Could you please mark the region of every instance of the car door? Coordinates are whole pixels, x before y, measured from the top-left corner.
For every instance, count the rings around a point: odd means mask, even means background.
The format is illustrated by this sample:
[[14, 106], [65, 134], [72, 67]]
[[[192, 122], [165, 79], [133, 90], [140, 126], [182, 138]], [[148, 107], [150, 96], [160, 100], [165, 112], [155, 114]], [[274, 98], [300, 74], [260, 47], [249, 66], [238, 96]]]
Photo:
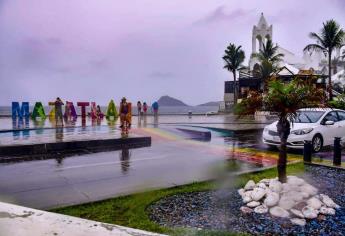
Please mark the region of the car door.
[[339, 133], [339, 137], [344, 138], [345, 136], [345, 112], [343, 111], [337, 111], [338, 115], [338, 117], [339, 121], [337, 127], [338, 125]]
[[[321, 122], [322, 127], [320, 131], [321, 131], [321, 135], [323, 136], [324, 141], [324, 145], [329, 145], [333, 144], [334, 137], [337, 137], [342, 134], [341, 133], [339, 130], [338, 126], [339, 124], [339, 120], [338, 115], [336, 111], [330, 111], [325, 116]], [[332, 121], [335, 123], [332, 125], [325, 125], [326, 121]]]

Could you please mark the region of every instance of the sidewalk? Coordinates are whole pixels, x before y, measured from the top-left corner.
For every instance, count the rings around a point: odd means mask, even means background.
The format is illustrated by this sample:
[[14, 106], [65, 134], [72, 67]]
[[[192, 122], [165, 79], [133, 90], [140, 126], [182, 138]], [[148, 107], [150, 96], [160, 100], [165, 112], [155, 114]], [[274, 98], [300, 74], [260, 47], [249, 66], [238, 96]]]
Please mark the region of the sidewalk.
[[83, 219], [39, 210], [6, 203], [0, 202], [0, 236], [19, 236], [28, 235], [41, 236], [45, 235], [68, 236], [135, 236], [139, 235], [146, 236], [159, 236], [159, 234], [149, 232], [125, 227], [93, 221]]

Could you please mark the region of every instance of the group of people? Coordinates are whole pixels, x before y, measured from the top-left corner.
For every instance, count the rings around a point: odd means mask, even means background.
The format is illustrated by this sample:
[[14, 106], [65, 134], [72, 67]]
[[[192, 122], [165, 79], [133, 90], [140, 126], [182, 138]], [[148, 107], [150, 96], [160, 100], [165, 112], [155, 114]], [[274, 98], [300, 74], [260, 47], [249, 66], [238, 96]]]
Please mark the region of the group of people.
[[[141, 103], [141, 101], [138, 101], [137, 104], [138, 116], [142, 116], [147, 114], [148, 108], [148, 106], [146, 102]], [[154, 114], [154, 115], [158, 115], [158, 111], [159, 107], [158, 102], [155, 101], [152, 105], [152, 110]]]
[[142, 105], [141, 101], [138, 101], [137, 104], [138, 116], [141, 116], [146, 115], [148, 108], [146, 101], [145, 103], [144, 101]]
[[[121, 101], [119, 109], [120, 121], [120, 128], [124, 128], [129, 129], [131, 126], [131, 115], [132, 117], [131, 103], [127, 102], [127, 100], [124, 96], [121, 100]], [[56, 123], [61, 122], [63, 125], [63, 116], [62, 107], [64, 104], [62, 100], [58, 97], [57, 97], [54, 103], [55, 109], [55, 117]], [[137, 104], [138, 116], [146, 116], [148, 110], [148, 106], [146, 102], [141, 103], [141, 101], [138, 101]], [[102, 119], [104, 115], [101, 110], [100, 106], [98, 105], [97, 104], [96, 110], [92, 111], [95, 117]], [[152, 110], [154, 115], [157, 116], [159, 107], [158, 102], [154, 102], [152, 105]]]

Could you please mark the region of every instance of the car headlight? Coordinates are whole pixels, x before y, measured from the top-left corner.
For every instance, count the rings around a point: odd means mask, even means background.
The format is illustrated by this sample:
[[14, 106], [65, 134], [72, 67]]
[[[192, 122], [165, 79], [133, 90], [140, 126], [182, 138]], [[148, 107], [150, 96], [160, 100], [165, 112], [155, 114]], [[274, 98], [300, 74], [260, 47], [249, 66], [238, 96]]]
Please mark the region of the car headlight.
[[313, 129], [314, 128], [307, 128], [305, 129], [301, 129], [292, 131], [291, 134], [300, 135], [302, 135], [310, 133]]

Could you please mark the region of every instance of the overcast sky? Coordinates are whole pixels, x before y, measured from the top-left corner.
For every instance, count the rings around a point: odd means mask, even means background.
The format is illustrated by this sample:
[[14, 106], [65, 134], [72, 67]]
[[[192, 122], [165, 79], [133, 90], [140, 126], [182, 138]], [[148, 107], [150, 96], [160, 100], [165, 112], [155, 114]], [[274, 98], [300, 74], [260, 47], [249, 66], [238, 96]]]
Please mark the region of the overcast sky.
[[132, 101], [143, 100], [151, 103], [162, 95], [170, 95], [193, 105], [205, 102], [223, 100], [223, 84], [231, 75], [223, 69], [222, 57], [225, 47], [231, 42], [242, 45], [246, 52], [247, 60], [250, 55], [252, 26], [257, 23], [263, 11], [269, 24], [273, 24], [273, 40], [283, 47], [297, 54], [302, 54], [303, 47], [312, 41], [307, 37], [310, 31], [318, 32], [325, 20], [333, 18], [345, 28], [345, 0], [243, 0], [239, 1], [221, 0], [85, 0], [0, 0], [0, 105], [10, 105], [10, 101], [41, 101], [45, 103], [59, 95], [63, 100], [80, 101], [95, 101], [103, 106], [112, 98], [118, 101], [124, 95]]

